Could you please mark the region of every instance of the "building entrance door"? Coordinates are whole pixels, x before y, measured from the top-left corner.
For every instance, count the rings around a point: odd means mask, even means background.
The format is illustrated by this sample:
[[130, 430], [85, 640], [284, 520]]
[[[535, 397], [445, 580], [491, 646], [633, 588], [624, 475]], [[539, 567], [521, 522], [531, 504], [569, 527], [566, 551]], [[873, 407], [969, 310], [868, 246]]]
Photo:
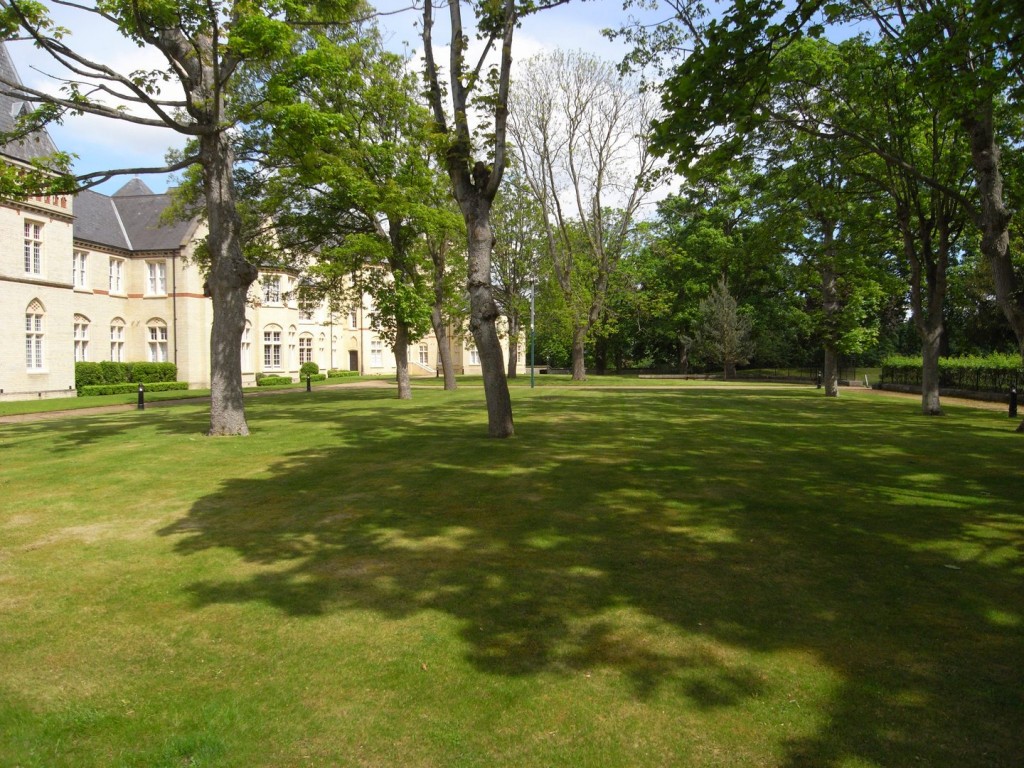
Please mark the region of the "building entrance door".
[[349, 371], [359, 371], [358, 358], [358, 351], [349, 351]]

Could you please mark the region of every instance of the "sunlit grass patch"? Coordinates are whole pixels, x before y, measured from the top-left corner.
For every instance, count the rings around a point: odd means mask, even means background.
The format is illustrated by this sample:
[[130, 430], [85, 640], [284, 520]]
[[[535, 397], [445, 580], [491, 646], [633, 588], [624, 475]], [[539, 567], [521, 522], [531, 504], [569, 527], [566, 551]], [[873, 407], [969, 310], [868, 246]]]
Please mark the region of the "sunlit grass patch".
[[204, 439], [202, 405], [1, 427], [0, 560], [0, 765], [41, 766], [559, 766], [1011, 765], [1021, 755], [1024, 539], [1019, 475], [1024, 445], [1001, 414], [951, 407], [943, 419], [923, 419], [913, 402], [852, 397], [828, 402], [808, 389], [515, 389], [517, 437], [489, 441], [479, 387], [448, 393], [419, 385], [412, 403], [396, 401], [390, 391], [326, 390], [253, 399], [249, 439]]

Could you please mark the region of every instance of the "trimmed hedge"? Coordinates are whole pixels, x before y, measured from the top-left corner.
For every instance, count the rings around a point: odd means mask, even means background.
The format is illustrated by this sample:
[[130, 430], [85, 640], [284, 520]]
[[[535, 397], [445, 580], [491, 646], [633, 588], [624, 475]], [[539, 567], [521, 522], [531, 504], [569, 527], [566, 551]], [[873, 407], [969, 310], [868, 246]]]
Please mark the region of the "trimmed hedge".
[[[138, 383], [116, 383], [112, 384], [87, 385], [78, 389], [78, 397], [135, 393], [138, 389]], [[188, 382], [160, 382], [144, 383], [144, 392], [156, 392], [167, 391], [188, 390]]]
[[99, 363], [89, 362], [76, 362], [75, 367], [76, 389], [81, 390], [85, 387], [97, 385], [111, 385], [133, 383], [175, 382], [177, 378], [177, 367], [172, 363], [157, 363], [139, 362], [125, 363], [104, 361]]
[[294, 382], [291, 377], [283, 376], [264, 376], [259, 378], [256, 382], [257, 386], [272, 386], [286, 384], [293, 384]]
[[[1012, 386], [1018, 386], [1024, 382], [1024, 368], [1018, 355], [996, 353], [985, 356], [944, 357], [939, 359], [939, 385], [944, 388], [971, 391], [1005, 392]], [[882, 361], [882, 383], [921, 386], [922, 357], [892, 356]]]
[[318, 364], [314, 362], [308, 362], [301, 365], [299, 373], [301, 378], [304, 380], [308, 376], [314, 376], [320, 373], [320, 370]]
[[332, 369], [328, 371], [327, 376], [329, 378], [343, 378], [360, 376], [358, 371]]

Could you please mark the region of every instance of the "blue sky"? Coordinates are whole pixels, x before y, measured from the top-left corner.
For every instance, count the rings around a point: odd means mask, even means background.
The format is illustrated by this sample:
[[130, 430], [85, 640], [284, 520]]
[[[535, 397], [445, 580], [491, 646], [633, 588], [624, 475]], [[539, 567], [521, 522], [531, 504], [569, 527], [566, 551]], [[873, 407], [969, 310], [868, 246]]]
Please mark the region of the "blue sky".
[[[77, 154], [76, 172], [113, 168], [159, 166], [168, 148], [182, 146], [183, 140], [175, 133], [97, 117], [83, 116], [68, 119], [64, 125], [53, 126], [49, 133], [59, 148]], [[628, 14], [622, 7], [622, 0], [594, 0], [585, 3], [575, 0], [566, 5], [544, 11], [526, 19], [516, 33], [514, 55], [519, 61], [549, 48], [580, 49], [609, 60], [619, 61], [626, 51], [621, 44], [608, 41], [601, 33], [604, 28], [617, 26]], [[70, 46], [123, 72], [163, 66], [159, 55], [121, 39], [109, 24], [96, 20], [93, 15], [63, 11], [59, 21], [71, 30]], [[382, 11], [381, 26], [390, 33], [390, 46], [401, 51], [405, 42], [414, 53], [419, 47], [418, 28], [414, 25], [420, 14], [413, 10], [398, 11], [409, 6], [409, 0], [382, 0], [375, 5]], [[52, 88], [58, 84], [52, 76], [60, 71], [42, 54], [25, 43], [14, 43], [10, 50], [23, 81], [35, 87]], [[446, 43], [447, 13], [442, 7], [435, 19], [435, 45]], [[155, 190], [162, 191], [168, 183], [164, 176], [145, 176], [145, 182]], [[96, 188], [108, 194], [114, 192], [129, 179], [123, 176]]]

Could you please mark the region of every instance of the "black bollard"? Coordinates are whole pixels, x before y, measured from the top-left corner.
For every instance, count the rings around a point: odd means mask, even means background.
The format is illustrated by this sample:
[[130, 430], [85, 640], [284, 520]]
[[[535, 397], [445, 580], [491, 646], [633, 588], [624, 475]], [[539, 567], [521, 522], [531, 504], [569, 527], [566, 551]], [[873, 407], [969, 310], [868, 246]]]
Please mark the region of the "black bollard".
[[816, 386], [818, 389], [822, 388], [822, 384], [823, 374], [820, 372], [818, 372], [817, 377]]
[[138, 388], [138, 393], [137, 410], [144, 410], [145, 406], [144, 393], [144, 387], [143, 383], [139, 383]]
[[1018, 409], [1018, 395], [1016, 386], [1011, 386], [1010, 390], [1009, 409], [1009, 418], [1016, 418]]
[[311, 392], [311, 375], [307, 374], [306, 389], [307, 392]]

